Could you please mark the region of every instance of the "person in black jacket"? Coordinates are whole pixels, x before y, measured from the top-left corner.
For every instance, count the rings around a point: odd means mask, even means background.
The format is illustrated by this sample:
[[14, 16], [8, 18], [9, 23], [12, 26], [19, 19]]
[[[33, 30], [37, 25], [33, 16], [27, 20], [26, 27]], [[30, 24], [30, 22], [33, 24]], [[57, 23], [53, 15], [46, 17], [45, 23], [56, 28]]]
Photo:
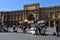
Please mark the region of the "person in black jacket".
[[59, 27], [60, 27], [58, 23], [56, 26], [56, 31], [57, 35], [55, 36], [59, 37]]

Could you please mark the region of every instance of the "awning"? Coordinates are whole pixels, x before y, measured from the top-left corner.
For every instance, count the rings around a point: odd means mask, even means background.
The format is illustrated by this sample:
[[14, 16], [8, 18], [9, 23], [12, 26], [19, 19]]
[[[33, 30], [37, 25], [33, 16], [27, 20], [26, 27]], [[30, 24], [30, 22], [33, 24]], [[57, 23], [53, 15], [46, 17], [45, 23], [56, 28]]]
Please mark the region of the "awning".
[[44, 20], [39, 20], [38, 23], [46, 23], [46, 21]]

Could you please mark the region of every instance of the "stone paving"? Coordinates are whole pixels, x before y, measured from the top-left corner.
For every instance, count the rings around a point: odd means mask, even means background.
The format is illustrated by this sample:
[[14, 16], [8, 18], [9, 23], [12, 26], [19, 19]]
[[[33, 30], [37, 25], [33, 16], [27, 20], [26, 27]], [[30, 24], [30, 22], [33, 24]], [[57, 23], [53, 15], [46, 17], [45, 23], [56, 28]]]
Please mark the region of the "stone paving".
[[[52, 33], [55, 32], [55, 28], [47, 28], [46, 34], [51, 34], [49, 35], [44, 36], [40, 35], [34, 35], [27, 33], [22, 33], [21, 29], [20, 32], [16, 33], [11, 32], [10, 34], [10, 32], [6, 33], [0, 33], [0, 40], [60, 40], [60, 37], [52, 36]], [[29, 30], [28, 28], [27, 30]]]
[[[52, 28], [53, 27], [48, 27], [46, 30], [46, 34], [53, 34], [53, 32], [56, 32], [56, 27]], [[19, 27], [17, 32], [21, 32], [19, 33], [23, 32]], [[30, 33], [30, 29], [26, 28], [28, 29], [26, 29], [27, 33]], [[11, 28], [9, 32], [13, 32], [13, 28]]]
[[0, 33], [0, 40], [60, 40], [60, 37], [53, 36], [49, 35], [45, 36], [39, 35], [35, 35], [23, 33]]

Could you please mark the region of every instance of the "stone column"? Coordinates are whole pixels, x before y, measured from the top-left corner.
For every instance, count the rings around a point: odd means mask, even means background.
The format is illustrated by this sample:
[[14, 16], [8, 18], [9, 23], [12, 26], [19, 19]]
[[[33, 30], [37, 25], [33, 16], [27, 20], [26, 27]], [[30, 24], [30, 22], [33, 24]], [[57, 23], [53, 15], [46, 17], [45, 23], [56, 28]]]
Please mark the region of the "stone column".
[[25, 19], [24, 16], [24, 11], [23, 14], [23, 21]]
[[36, 21], [36, 15], [34, 13], [33, 15]]
[[49, 28], [50, 26], [50, 20], [49, 22]]
[[56, 24], [55, 25], [55, 20], [54, 23], [54, 28]]
[[25, 15], [25, 20], [26, 18], [26, 13]]
[[39, 20], [38, 17], [39, 16], [37, 12], [37, 20]]
[[21, 20], [21, 16], [19, 14], [19, 22]]
[[2, 17], [2, 24], [4, 24], [4, 14]]
[[17, 14], [16, 16], [16, 22], [17, 20]]
[[11, 27], [11, 14], [10, 16], [10, 23], [9, 21]]

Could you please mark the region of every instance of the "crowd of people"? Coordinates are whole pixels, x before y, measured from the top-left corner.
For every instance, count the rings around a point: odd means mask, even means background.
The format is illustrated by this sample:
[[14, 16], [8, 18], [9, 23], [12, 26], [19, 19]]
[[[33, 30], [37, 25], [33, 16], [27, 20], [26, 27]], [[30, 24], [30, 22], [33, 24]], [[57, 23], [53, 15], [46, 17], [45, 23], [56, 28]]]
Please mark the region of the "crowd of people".
[[[38, 26], [39, 25], [34, 25], [35, 30], [35, 34], [38, 34], [37, 31], [39, 31], [39, 34], [43, 35], [46, 35], [46, 31], [47, 27], [46, 25]], [[20, 28], [25, 34], [26, 32], [26, 28], [28, 27], [21, 25], [18, 27], [17, 27], [14, 25], [11, 27], [13, 28], [13, 32], [17, 32], [18, 29], [17, 28]], [[9, 32], [9, 29], [9, 28], [11, 28], [6, 25], [0, 25], [0, 32]], [[56, 28], [56, 33], [52, 33], [55, 35], [56, 34], [59, 38], [59, 27], [60, 27], [57, 23]], [[29, 30], [32, 26], [29, 25], [28, 29], [29, 27]]]

